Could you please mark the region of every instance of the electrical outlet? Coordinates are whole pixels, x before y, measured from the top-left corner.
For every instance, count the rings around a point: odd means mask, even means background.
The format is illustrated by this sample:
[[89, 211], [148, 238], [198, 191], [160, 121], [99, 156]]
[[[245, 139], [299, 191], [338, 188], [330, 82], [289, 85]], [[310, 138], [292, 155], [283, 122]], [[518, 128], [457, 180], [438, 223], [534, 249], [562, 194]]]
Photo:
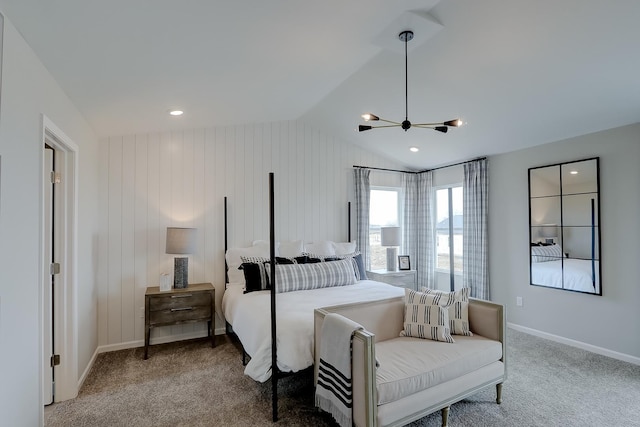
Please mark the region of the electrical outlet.
[[523, 301], [522, 297], [516, 297], [516, 305], [521, 307], [522, 305], [523, 307]]

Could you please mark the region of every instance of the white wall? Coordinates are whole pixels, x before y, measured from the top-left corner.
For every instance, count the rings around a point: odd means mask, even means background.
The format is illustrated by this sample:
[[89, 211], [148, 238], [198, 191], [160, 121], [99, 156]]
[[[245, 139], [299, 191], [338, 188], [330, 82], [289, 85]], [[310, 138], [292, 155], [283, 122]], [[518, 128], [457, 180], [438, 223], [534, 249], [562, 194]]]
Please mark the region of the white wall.
[[[637, 165], [640, 158], [640, 123], [515, 152], [490, 157], [490, 178], [489, 221], [490, 233], [490, 274], [491, 292], [494, 299], [507, 305], [508, 321], [538, 331], [574, 340], [634, 358], [640, 358], [640, 311], [637, 306], [640, 299], [640, 227], [638, 222], [640, 217], [640, 170]], [[528, 206], [528, 168], [561, 162], [577, 160], [600, 156], [601, 247], [602, 259], [602, 296], [589, 295], [529, 285]], [[523, 306], [518, 308], [515, 304], [517, 296], [523, 297]]]
[[[300, 122], [284, 122], [190, 130], [181, 132], [111, 137], [100, 143], [101, 171], [101, 233], [99, 290], [99, 341], [104, 350], [136, 346], [143, 344], [144, 321], [143, 317], [144, 293], [147, 286], [157, 286], [161, 272], [173, 273], [173, 256], [164, 253], [166, 226], [187, 226], [198, 228], [198, 250], [189, 260], [189, 283], [208, 282], [215, 284], [218, 315], [224, 287], [223, 199], [228, 196], [229, 247], [248, 246], [253, 240], [269, 238], [268, 207], [268, 172], [275, 172], [276, 235], [278, 240], [304, 239], [309, 242], [320, 240], [346, 241], [347, 237], [347, 201], [353, 201], [353, 165], [394, 168], [398, 165], [352, 145], [335, 139]], [[154, 330], [151, 342], [161, 342], [171, 336], [204, 334], [204, 325], [182, 325]], [[377, 185], [391, 184], [398, 180], [383, 173], [372, 173], [372, 184]], [[352, 204], [352, 239], [355, 239], [355, 204]], [[219, 316], [215, 325], [219, 330], [225, 326]]]
[[78, 145], [80, 151], [78, 229], [78, 287], [77, 291], [78, 347], [77, 372], [83, 372], [97, 346], [97, 329], [95, 282], [96, 260], [93, 242], [97, 232], [97, 140], [83, 117], [69, 100], [10, 22], [5, 16], [0, 127], [0, 153], [2, 160], [0, 198], [0, 326], [0, 412], [3, 425], [33, 426], [42, 424], [41, 390], [39, 381], [41, 353], [39, 289], [40, 235], [42, 156], [42, 114], [46, 115]]

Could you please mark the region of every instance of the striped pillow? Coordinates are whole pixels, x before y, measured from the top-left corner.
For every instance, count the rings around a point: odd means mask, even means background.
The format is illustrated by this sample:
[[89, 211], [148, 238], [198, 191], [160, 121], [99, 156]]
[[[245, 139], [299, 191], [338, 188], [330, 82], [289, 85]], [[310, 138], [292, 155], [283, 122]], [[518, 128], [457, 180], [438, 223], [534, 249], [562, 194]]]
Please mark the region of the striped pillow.
[[316, 260], [310, 262], [327, 262], [345, 259], [350, 259], [353, 264], [356, 280], [366, 280], [368, 279], [364, 265], [362, 256], [359, 250], [351, 253], [346, 254], [334, 255], [321, 255], [310, 253], [302, 253], [307, 263], [310, 260]]
[[[241, 256], [242, 263], [239, 269], [244, 270], [245, 282], [245, 293], [260, 290], [270, 289], [270, 285], [267, 274], [270, 258]], [[296, 262], [294, 259], [283, 257], [275, 257], [276, 263], [279, 264], [292, 264]]]
[[468, 313], [469, 297], [470, 287], [465, 287], [455, 292], [446, 292], [438, 290], [434, 290], [423, 287], [422, 292], [426, 294], [430, 294], [436, 297], [435, 301], [439, 306], [447, 307], [451, 334], [469, 336], [473, 335], [469, 327]]
[[437, 296], [411, 290], [405, 288], [405, 312], [404, 327], [399, 336], [413, 337], [451, 343], [455, 342], [450, 333], [448, 311], [446, 306], [441, 306], [436, 302]]
[[549, 261], [560, 260], [563, 256], [562, 250], [559, 245], [553, 244], [555, 245], [541, 246], [531, 246], [532, 262], [545, 262]]
[[[280, 293], [301, 290], [307, 290], [328, 287], [350, 285], [354, 284], [356, 280], [352, 261], [349, 258], [344, 260], [307, 264], [276, 265], [275, 273], [276, 283], [276, 292]], [[270, 277], [270, 269], [266, 272]]]

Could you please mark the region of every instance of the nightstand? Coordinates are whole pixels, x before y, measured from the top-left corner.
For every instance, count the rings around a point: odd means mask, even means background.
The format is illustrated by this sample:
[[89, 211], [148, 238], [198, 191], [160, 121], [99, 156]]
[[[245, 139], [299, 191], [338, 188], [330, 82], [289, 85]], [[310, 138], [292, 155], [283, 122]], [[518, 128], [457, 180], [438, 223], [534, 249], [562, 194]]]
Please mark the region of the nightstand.
[[382, 282], [396, 286], [403, 287], [414, 290], [417, 290], [417, 274], [416, 270], [409, 270], [387, 271], [385, 268], [380, 270], [366, 271], [367, 277], [371, 280]]
[[161, 292], [157, 286], [147, 288], [145, 295], [145, 350], [144, 359], [148, 359], [148, 351], [151, 329], [155, 327], [206, 321], [208, 322], [208, 334], [211, 338], [212, 347], [215, 347], [215, 332], [214, 328], [215, 306], [215, 289], [211, 283], [203, 283], [199, 284], [191, 284], [186, 288]]

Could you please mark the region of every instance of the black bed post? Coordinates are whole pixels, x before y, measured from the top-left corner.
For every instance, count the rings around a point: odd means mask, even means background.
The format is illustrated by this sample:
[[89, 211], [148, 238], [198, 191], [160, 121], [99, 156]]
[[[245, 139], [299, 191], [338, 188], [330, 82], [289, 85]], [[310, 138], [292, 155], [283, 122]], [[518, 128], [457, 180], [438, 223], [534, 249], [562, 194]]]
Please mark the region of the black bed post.
[[226, 260], [226, 253], [228, 248], [227, 231], [228, 226], [227, 221], [227, 196], [224, 196], [224, 248], [225, 270], [225, 283], [226, 285], [229, 281], [228, 274], [228, 266]]
[[348, 202], [348, 237], [347, 242], [351, 242], [351, 202]]
[[278, 373], [277, 363], [276, 330], [276, 291], [275, 268], [275, 242], [274, 209], [274, 174], [272, 171], [269, 175], [269, 201], [270, 209], [269, 213], [270, 223], [270, 252], [271, 306], [271, 335], [272, 359], [271, 368], [272, 390], [272, 419], [275, 423], [278, 419], [277, 389]]

